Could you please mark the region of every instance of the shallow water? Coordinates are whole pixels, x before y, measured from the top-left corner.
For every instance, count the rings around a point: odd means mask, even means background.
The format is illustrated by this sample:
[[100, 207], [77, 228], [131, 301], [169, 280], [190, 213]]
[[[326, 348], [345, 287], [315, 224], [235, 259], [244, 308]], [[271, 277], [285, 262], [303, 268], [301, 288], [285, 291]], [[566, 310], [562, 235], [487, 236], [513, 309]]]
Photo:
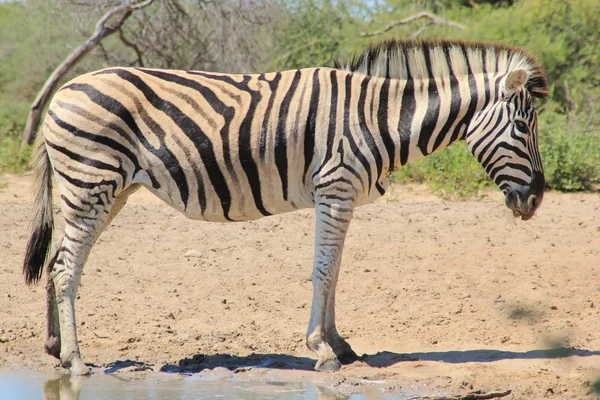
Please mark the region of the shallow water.
[[268, 399], [294, 400], [327, 399], [336, 400], [393, 399], [376, 390], [372, 393], [348, 394], [331, 387], [327, 388], [320, 387], [310, 382], [280, 382], [267, 379], [253, 380], [232, 378], [222, 379], [211, 379], [196, 375], [186, 376], [167, 374], [153, 374], [142, 379], [125, 379], [116, 375], [97, 373], [89, 377], [73, 377], [66, 375], [48, 376], [37, 372], [0, 370], [0, 400], [27, 400], [31, 399], [62, 400], [111, 400], [115, 399], [150, 400], [175, 399], [179, 400], [198, 399], [245, 399], [249, 400]]

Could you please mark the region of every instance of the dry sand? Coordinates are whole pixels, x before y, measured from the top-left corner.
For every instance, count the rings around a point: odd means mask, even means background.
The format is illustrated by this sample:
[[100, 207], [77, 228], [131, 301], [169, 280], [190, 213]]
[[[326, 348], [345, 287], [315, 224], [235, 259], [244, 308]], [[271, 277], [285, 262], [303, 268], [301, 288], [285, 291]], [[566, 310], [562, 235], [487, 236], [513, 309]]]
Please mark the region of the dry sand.
[[[254, 377], [265, 373], [323, 382], [361, 392], [374, 383], [391, 393], [416, 394], [465, 393], [471, 390], [512, 390], [511, 399], [593, 399], [592, 385], [600, 376], [600, 197], [596, 194], [568, 194], [548, 193], [537, 216], [529, 222], [515, 221], [496, 191], [480, 201], [454, 202], [442, 201], [423, 189], [397, 186], [382, 201], [358, 208], [348, 236], [338, 290], [337, 311], [339, 329], [362, 359], [335, 373], [321, 374], [311, 371], [315, 356], [303, 345], [311, 298], [311, 271], [314, 219], [311, 209], [241, 224], [203, 223], [186, 219], [144, 190], [137, 193], [97, 243], [84, 270], [78, 305], [79, 339], [84, 360], [105, 368], [115, 361], [134, 360], [160, 371], [197, 371], [218, 366], [231, 368], [260, 365], [268, 368], [239, 372]], [[0, 369], [23, 367], [51, 372], [56, 361], [42, 352], [45, 328], [45, 290], [43, 285], [25, 287], [21, 267], [31, 210], [30, 177], [3, 176], [0, 182]], [[122, 368], [135, 377], [135, 368]]]

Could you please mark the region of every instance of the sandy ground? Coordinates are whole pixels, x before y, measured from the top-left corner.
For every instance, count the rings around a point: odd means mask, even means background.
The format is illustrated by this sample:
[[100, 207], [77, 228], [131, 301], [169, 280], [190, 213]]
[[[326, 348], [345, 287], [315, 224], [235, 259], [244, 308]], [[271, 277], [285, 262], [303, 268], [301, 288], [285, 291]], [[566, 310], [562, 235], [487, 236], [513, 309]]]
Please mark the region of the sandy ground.
[[[244, 369], [240, 374], [274, 373], [294, 379], [313, 380], [359, 392], [374, 384], [390, 393], [413, 394], [466, 393], [471, 390], [512, 390], [511, 399], [573, 399], [596, 398], [591, 387], [600, 376], [600, 195], [548, 193], [537, 216], [529, 222], [515, 221], [496, 192], [479, 201], [449, 202], [435, 198], [422, 188], [397, 187], [381, 201], [358, 209], [348, 236], [338, 291], [338, 327], [357, 352], [365, 357], [335, 373], [319, 374], [310, 370], [316, 360], [303, 344], [311, 301], [311, 270], [314, 220], [311, 209], [241, 224], [203, 223], [186, 219], [144, 190], [137, 193], [97, 243], [84, 270], [78, 305], [79, 339], [84, 360], [100, 367], [133, 371], [142, 364], [156, 371], [195, 371], [217, 367], [235, 368], [262, 365], [265, 369]], [[45, 328], [45, 290], [43, 285], [27, 287], [20, 272], [31, 210], [30, 177], [0, 177], [0, 369], [24, 367], [51, 372], [56, 361], [42, 352]], [[111, 362], [134, 360], [134, 368]]]

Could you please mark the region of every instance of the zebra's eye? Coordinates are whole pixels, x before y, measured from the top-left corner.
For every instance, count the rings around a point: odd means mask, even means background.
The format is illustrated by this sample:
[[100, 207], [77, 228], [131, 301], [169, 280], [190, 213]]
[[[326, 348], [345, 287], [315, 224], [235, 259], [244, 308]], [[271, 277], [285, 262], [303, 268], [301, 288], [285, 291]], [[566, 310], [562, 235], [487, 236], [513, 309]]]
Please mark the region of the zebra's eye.
[[523, 133], [527, 133], [528, 131], [528, 127], [526, 123], [524, 121], [520, 120], [515, 120], [514, 123], [518, 130], [522, 132]]

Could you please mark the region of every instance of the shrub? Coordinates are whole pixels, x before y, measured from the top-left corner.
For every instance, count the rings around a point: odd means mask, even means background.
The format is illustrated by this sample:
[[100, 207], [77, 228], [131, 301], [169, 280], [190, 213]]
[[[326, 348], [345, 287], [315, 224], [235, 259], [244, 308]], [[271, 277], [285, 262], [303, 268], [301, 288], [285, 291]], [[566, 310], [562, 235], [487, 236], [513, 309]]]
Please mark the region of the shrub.
[[542, 155], [545, 171], [547, 188], [563, 191], [588, 191], [593, 190], [595, 185], [600, 183], [600, 132], [596, 129], [589, 127], [594, 127], [594, 110], [573, 115], [569, 118], [565, 115], [553, 112], [540, 114], [540, 150]]
[[28, 170], [29, 166], [28, 162], [31, 152], [31, 146], [29, 146], [22, 152], [19, 151], [20, 141], [20, 135], [0, 135], [0, 174], [5, 173], [22, 173]]
[[467, 147], [465, 142], [461, 142], [425, 158], [404, 166], [395, 172], [392, 177], [393, 181], [403, 183], [412, 182], [425, 183], [433, 189], [440, 196], [447, 199], [466, 199], [479, 195], [483, 189], [491, 185], [492, 181], [488, 178], [484, 170], [470, 152]]

